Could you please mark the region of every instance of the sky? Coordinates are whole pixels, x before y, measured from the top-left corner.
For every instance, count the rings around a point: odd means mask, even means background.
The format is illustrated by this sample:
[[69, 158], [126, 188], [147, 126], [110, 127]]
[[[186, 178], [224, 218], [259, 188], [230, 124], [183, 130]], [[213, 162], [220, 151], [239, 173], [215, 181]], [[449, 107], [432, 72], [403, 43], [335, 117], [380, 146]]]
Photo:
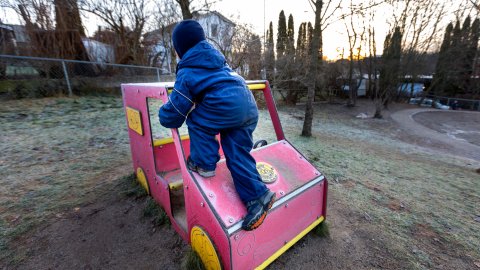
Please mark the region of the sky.
[[[314, 12], [310, 4], [310, 0], [217, 0], [212, 9], [217, 11], [233, 21], [242, 24], [248, 24], [255, 33], [261, 36], [268, 27], [269, 23], [273, 22], [274, 38], [276, 43], [276, 37], [278, 20], [280, 12], [283, 10], [287, 19], [291, 13], [294, 19], [295, 39], [301, 22], [314, 22], [315, 16]], [[342, 51], [348, 52], [348, 36], [346, 32], [345, 20], [340, 20], [337, 15], [331, 19], [332, 24], [323, 32], [323, 48], [324, 54], [329, 60], [338, 59]], [[392, 10], [391, 6], [385, 5], [377, 7], [374, 24], [376, 33], [377, 49], [377, 53], [381, 54], [384, 40], [389, 30], [389, 23], [392, 19], [391, 12], [398, 12], [400, 6], [397, 6], [398, 11]], [[0, 10], [0, 16], [5, 23], [18, 24], [19, 20], [17, 15], [4, 9]], [[87, 29], [87, 33], [92, 34], [97, 28], [97, 24], [102, 22], [97, 19], [87, 18], [84, 15], [83, 22]], [[469, 0], [442, 0], [450, 5], [451, 9], [470, 3]], [[441, 38], [443, 34], [446, 24], [454, 18], [453, 12], [448, 11], [444, 19], [445, 23], [439, 29], [438, 33]], [[353, 0], [354, 3], [368, 3], [368, 1], [362, 0]], [[343, 4], [348, 4], [350, 1], [343, 0]], [[204, 0], [196, 0], [193, 2], [200, 2]], [[334, 4], [341, 0], [334, 0]], [[398, 1], [398, 5], [401, 5], [402, 1]], [[359, 22], [355, 22], [358, 28]]]
[[[294, 19], [295, 39], [298, 33], [298, 27], [303, 22], [309, 22], [314, 23], [315, 15], [310, 3], [312, 0], [219, 0], [214, 7], [219, 12], [237, 22], [247, 23], [251, 25], [255, 33], [261, 36], [268, 27], [269, 23], [273, 22], [274, 38], [276, 43], [276, 37], [279, 14], [283, 10], [287, 19], [291, 13]], [[335, 16], [331, 18], [330, 22], [332, 22], [323, 33], [323, 51], [325, 56], [331, 60], [341, 58], [342, 51], [345, 53], [343, 57], [347, 57], [348, 49], [348, 36], [345, 23], [351, 22], [340, 19], [339, 15], [347, 12], [347, 9], [337, 11]], [[377, 54], [382, 54], [384, 39], [390, 30], [394, 13], [399, 14], [402, 10], [404, 1], [397, 1], [393, 9], [391, 5], [385, 4], [376, 6], [374, 20]], [[437, 0], [438, 5], [445, 4], [445, 11], [437, 31], [435, 32], [436, 42], [433, 42], [431, 49], [435, 49], [439, 47], [446, 25], [460, 16], [462, 21], [467, 13], [459, 15], [458, 10], [470, 10], [470, 14], [478, 16], [479, 12], [474, 10], [471, 4], [471, 0]], [[340, 2], [346, 6], [352, 1], [340, 0], [332, 0], [333, 4]], [[367, 5], [370, 1], [362, 0], [352, 0], [353, 4], [361, 3]], [[354, 21], [354, 25], [358, 30], [362, 24], [360, 21]], [[429, 37], [433, 31], [427, 32]], [[473, 0], [479, 2], [479, 0]]]
[[[222, 0], [218, 0], [212, 8], [233, 21], [250, 25], [253, 31], [260, 36], [263, 36], [264, 29], [267, 29], [271, 20], [275, 36], [277, 31], [278, 18], [281, 10], [284, 10], [287, 19], [291, 13], [294, 19], [295, 37], [296, 38], [299, 25], [303, 22], [314, 22], [315, 16], [313, 9], [309, 4], [310, 0]], [[330, 59], [338, 58], [338, 51], [346, 44], [347, 39], [343, 32], [345, 27], [342, 21], [340, 21], [328, 28], [324, 33], [324, 54]], [[86, 28], [88, 34], [92, 34], [97, 28], [97, 24], [102, 22], [99, 20], [91, 17], [87, 18], [83, 17], [83, 22]], [[0, 15], [4, 20], [5, 23], [20, 24], [18, 17], [15, 13], [4, 10]], [[383, 40], [385, 35], [380, 33], [379, 37]], [[274, 39], [276, 43], [276, 35]]]
[[[263, 35], [264, 29], [268, 30], [269, 23], [272, 22], [273, 26], [274, 38], [275, 43], [278, 24], [279, 14], [283, 10], [288, 21], [288, 15], [292, 14], [294, 20], [295, 38], [298, 36], [298, 28], [302, 22], [310, 22], [314, 25], [315, 15], [313, 10], [309, 3], [311, 0], [244, 0], [240, 1], [232, 0], [224, 0], [219, 2], [213, 7], [218, 11], [224, 15], [237, 21], [251, 25], [254, 32], [261, 36]], [[324, 54], [329, 59], [338, 59], [343, 47], [348, 51], [348, 39], [346, 34], [344, 21], [338, 19], [337, 16], [334, 23], [328, 27], [323, 34], [324, 42]], [[384, 18], [382, 23], [378, 23], [378, 40], [382, 40], [377, 48], [381, 51], [382, 44], [388, 30]]]

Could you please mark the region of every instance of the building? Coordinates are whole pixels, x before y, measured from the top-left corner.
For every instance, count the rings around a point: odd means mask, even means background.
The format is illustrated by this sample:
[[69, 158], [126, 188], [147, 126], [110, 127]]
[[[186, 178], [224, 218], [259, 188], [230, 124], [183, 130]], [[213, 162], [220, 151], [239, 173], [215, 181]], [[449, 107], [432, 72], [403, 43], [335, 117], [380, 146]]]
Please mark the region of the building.
[[82, 43], [85, 48], [88, 55], [89, 60], [93, 62], [106, 63], [115, 63], [115, 52], [113, 46], [92, 39], [86, 38], [82, 38]]
[[[171, 38], [171, 34], [176, 24], [175, 22], [162, 28], [146, 33], [144, 37], [144, 41], [149, 52], [148, 57], [149, 65], [159, 67], [166, 73], [174, 73], [176, 64], [175, 55]], [[225, 55], [231, 51], [232, 38], [234, 34], [235, 24], [230, 20], [218, 12], [214, 11], [210, 11], [205, 13], [193, 13], [194, 19], [198, 21], [204, 30], [208, 41], [221, 51]]]

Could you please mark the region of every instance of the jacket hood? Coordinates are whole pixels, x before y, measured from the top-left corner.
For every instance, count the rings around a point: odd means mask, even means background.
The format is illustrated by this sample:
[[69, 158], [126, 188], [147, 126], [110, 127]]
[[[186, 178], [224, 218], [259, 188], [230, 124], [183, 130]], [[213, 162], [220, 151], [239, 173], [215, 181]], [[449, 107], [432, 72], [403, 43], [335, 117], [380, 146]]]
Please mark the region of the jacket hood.
[[201, 41], [193, 47], [186, 52], [183, 56], [183, 58], [179, 61], [177, 71], [182, 68], [188, 67], [189, 68], [193, 68], [216, 69], [221, 68], [226, 65], [226, 61], [224, 56], [215, 48], [211, 44], [206, 41]]

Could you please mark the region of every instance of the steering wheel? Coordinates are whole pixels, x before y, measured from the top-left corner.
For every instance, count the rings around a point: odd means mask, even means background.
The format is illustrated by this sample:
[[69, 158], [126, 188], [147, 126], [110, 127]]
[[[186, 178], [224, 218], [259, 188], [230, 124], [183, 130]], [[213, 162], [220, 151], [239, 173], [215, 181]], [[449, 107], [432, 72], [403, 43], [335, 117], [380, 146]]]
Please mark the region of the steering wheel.
[[265, 140], [259, 140], [254, 144], [253, 149], [254, 149], [265, 146], [269, 143]]

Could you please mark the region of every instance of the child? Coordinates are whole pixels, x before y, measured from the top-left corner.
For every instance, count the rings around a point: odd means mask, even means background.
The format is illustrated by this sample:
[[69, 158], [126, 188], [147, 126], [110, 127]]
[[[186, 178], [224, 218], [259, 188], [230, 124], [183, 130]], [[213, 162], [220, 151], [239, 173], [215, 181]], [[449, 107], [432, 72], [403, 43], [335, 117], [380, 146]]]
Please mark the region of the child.
[[216, 164], [219, 160], [219, 144], [215, 136], [220, 133], [222, 148], [225, 155], [227, 166], [231, 173], [235, 187], [239, 196], [247, 208], [247, 213], [242, 224], [243, 230], [252, 230], [261, 225], [273, 203], [275, 199], [275, 193], [271, 192], [262, 181], [256, 167], [256, 162], [250, 153], [253, 145], [252, 134], [257, 124], [258, 118], [258, 112], [255, 101], [243, 78], [231, 70], [222, 54], [206, 41], [204, 32], [200, 24], [193, 20], [184, 20], [175, 27], [172, 35], [173, 45], [180, 60], [177, 65], [177, 74], [173, 92], [169, 97], [169, 101], [160, 108], [159, 113], [160, 123], [167, 128], [179, 128], [186, 119], [190, 138], [190, 155], [187, 160], [187, 166], [189, 170], [196, 172], [203, 177], [214, 177]]

